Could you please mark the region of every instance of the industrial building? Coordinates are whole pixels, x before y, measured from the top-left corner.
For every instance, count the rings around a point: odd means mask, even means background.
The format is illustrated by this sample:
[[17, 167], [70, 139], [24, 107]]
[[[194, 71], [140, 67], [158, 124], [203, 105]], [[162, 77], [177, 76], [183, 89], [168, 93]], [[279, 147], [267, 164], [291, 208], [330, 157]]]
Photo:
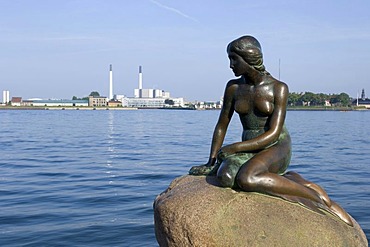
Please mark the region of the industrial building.
[[142, 66], [139, 66], [139, 73], [138, 88], [134, 89], [134, 97], [127, 97], [123, 95], [114, 95], [113, 90], [113, 71], [112, 64], [109, 65], [109, 97], [97, 96], [91, 96], [86, 100], [62, 100], [60, 99], [52, 100], [34, 99], [24, 100], [20, 97], [12, 97], [12, 100], [9, 99], [9, 91], [5, 90], [3, 92], [2, 104], [7, 104], [10, 102], [12, 106], [55, 107], [117, 107], [140, 108], [162, 108], [177, 107], [175, 108], [185, 107], [184, 98], [171, 98], [169, 92], [159, 89], [143, 88], [143, 79]]
[[164, 98], [123, 98], [122, 105], [122, 106], [126, 107], [143, 108], [157, 108], [176, 107], [184, 107], [184, 99], [182, 98], [172, 98], [168, 99]]
[[[138, 84], [138, 88], [134, 90], [134, 97], [126, 97], [123, 95], [114, 95], [113, 100], [120, 101], [122, 102], [122, 107], [145, 108], [154, 108], [177, 107], [184, 107], [184, 98], [171, 98], [170, 93], [160, 89], [153, 89], [143, 88], [143, 79], [142, 66], [139, 66]], [[109, 92], [113, 93], [112, 70], [112, 66], [110, 66]]]

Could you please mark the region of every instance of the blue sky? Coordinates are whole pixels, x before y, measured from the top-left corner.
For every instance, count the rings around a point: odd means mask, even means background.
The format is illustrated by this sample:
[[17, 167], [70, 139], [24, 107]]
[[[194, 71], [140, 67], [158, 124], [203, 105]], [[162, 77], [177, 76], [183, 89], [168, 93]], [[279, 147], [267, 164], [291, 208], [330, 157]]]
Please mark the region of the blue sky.
[[0, 0], [0, 91], [9, 90], [11, 96], [21, 96], [25, 98], [58, 98], [69, 99], [73, 96], [84, 97], [94, 90], [107, 97], [109, 88], [109, 65], [113, 64], [114, 84], [114, 93], [132, 96], [138, 80], [138, 66], [143, 65], [143, 83], [145, 88], [156, 88], [170, 91], [173, 97], [184, 97], [188, 100], [218, 100], [222, 96], [225, 83], [234, 76], [229, 67], [225, 49], [228, 43], [234, 39], [246, 34], [255, 36], [262, 45], [266, 69], [278, 79], [280, 59], [280, 79], [288, 84], [291, 92], [339, 93], [345, 92], [354, 97], [363, 87], [370, 96], [370, 0], [364, 0], [282, 0], [278, 1], [220, 0], [39, 0]]

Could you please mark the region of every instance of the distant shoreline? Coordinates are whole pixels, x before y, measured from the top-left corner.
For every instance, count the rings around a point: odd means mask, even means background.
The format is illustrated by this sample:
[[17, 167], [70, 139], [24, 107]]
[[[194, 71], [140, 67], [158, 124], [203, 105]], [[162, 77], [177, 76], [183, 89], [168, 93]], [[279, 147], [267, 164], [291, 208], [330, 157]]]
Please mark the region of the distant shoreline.
[[[201, 109], [187, 108], [170, 107], [160, 108], [140, 107], [136, 108], [128, 107], [34, 107], [12, 106], [0, 106], [0, 110], [101, 110], [148, 110], [152, 109], [167, 110], [195, 110], [202, 111], [217, 110], [221, 110], [218, 108]], [[309, 107], [305, 107], [288, 107], [287, 110], [290, 111], [361, 111], [370, 110], [362, 107]]]
[[350, 107], [318, 107], [313, 106], [309, 107], [288, 107], [287, 110], [290, 111], [339, 111], [343, 112], [350, 111], [365, 111], [370, 110], [364, 107], [356, 107], [358, 106]]
[[4, 107], [0, 107], [0, 110], [138, 110], [138, 108], [118, 107], [26, 107], [10, 106], [6, 106]]

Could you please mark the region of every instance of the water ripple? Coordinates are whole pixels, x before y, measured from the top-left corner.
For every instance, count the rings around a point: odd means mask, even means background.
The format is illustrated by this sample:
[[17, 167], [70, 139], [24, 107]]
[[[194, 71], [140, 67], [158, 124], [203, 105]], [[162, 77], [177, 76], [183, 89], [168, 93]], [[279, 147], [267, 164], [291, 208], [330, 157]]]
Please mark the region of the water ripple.
[[[152, 204], [155, 197], [164, 190], [174, 178], [186, 174], [191, 166], [207, 162], [213, 128], [217, 120], [218, 111], [171, 111], [149, 110], [140, 111], [2, 111], [0, 119], [1, 128], [0, 149], [1, 186], [0, 215], [0, 246], [45, 246], [157, 246], [154, 234], [153, 211]], [[287, 125], [293, 139], [293, 150], [292, 163], [288, 170], [295, 170], [307, 178], [322, 185], [333, 199], [341, 204], [360, 224], [368, 237], [370, 233], [370, 214], [368, 208], [370, 177], [370, 132], [367, 126], [370, 119], [370, 114], [354, 112], [343, 114], [336, 112], [288, 112]], [[234, 117], [224, 143], [240, 141], [241, 130], [239, 122]]]

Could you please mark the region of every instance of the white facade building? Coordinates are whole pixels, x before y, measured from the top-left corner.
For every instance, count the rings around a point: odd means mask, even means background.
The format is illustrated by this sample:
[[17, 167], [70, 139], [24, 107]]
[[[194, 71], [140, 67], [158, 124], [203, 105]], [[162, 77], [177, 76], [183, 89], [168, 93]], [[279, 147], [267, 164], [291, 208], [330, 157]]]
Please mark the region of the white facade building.
[[[123, 95], [114, 95], [113, 99], [117, 101], [122, 102], [122, 107], [143, 108], [156, 108], [179, 107], [184, 107], [185, 103], [183, 98], [171, 98], [170, 93], [160, 89], [143, 88], [143, 79], [142, 66], [139, 66], [138, 84], [138, 88], [134, 89], [134, 97], [127, 97]], [[110, 72], [112, 69], [110, 66]]]
[[136, 99], [137, 98], [170, 98], [170, 93], [160, 89], [135, 89], [134, 94]]
[[117, 101], [123, 102], [123, 99], [126, 97], [123, 95], [114, 95], [113, 99]]
[[182, 98], [169, 98], [171, 99], [163, 98], [126, 98], [126, 97], [122, 99], [122, 106], [124, 107], [145, 108], [154, 108], [175, 107], [183, 107], [185, 106], [184, 99]]
[[134, 89], [134, 97], [136, 98], [140, 98], [140, 90], [138, 89]]
[[141, 92], [140, 98], [154, 98], [154, 90], [152, 89], [139, 89]]
[[27, 101], [23, 104], [25, 105], [43, 107], [47, 106], [50, 107], [79, 107], [77, 106], [83, 107], [87, 107], [89, 102], [87, 101], [89, 100], [36, 100], [32, 101]]

